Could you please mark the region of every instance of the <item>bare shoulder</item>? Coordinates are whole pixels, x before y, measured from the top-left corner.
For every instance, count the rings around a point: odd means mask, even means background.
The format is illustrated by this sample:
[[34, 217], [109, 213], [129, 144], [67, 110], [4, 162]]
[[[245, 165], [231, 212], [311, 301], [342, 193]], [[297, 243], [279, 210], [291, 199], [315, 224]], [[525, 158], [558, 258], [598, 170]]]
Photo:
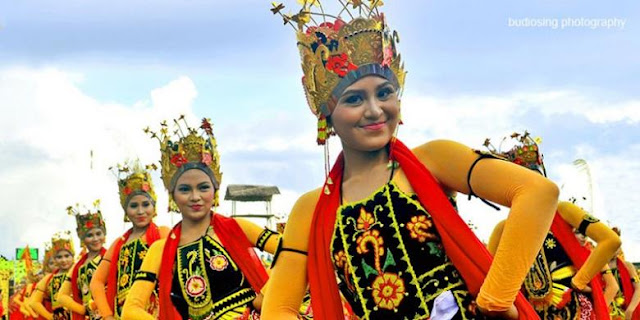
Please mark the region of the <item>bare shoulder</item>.
[[307, 251], [308, 243], [308, 237], [315, 208], [321, 193], [321, 187], [308, 192], [299, 197], [292, 209], [285, 229], [284, 236], [283, 245], [287, 247], [294, 248], [300, 250]]

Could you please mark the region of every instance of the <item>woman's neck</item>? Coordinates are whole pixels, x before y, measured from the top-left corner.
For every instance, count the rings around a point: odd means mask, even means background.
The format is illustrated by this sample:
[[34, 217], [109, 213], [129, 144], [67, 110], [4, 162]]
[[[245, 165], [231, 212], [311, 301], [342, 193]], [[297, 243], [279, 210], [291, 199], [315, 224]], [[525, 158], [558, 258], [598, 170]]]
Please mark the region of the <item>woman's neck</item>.
[[204, 235], [211, 224], [212, 214], [207, 214], [201, 219], [196, 220], [188, 219], [182, 219], [182, 226], [180, 243], [183, 244], [191, 242], [196, 240]]
[[139, 238], [146, 233], [147, 229], [150, 226], [148, 225], [147, 225], [143, 227], [137, 227], [134, 225], [131, 233], [128, 240], [131, 239], [137, 239]]
[[97, 251], [93, 251], [89, 250], [87, 254], [87, 261], [90, 261], [95, 257], [100, 254], [101, 250]]
[[383, 148], [375, 151], [361, 151], [343, 147], [344, 163], [344, 169], [343, 180], [345, 181], [351, 178], [365, 175], [369, 175], [373, 172], [377, 172], [380, 169], [384, 168], [384, 172], [388, 163], [388, 155], [387, 148]]

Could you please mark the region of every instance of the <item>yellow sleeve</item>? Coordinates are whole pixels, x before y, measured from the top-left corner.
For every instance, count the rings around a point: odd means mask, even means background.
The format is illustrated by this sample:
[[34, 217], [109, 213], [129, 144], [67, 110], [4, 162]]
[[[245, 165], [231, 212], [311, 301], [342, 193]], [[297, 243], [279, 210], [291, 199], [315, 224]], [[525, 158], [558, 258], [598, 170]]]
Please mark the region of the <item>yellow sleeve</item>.
[[106, 290], [106, 286], [109, 274], [111, 262], [110, 260], [113, 255], [114, 248], [117, 241], [116, 239], [107, 251], [93, 275], [90, 284], [90, 290], [94, 301], [97, 307], [99, 314], [104, 318], [109, 316], [113, 316], [113, 312], [112, 308], [107, 301]]
[[72, 296], [72, 288], [71, 279], [73, 271], [75, 265], [68, 271], [67, 278], [63, 283], [57, 294], [57, 300], [60, 305], [70, 311], [82, 315], [84, 315], [86, 311], [83, 305], [75, 302]]
[[[240, 218], [235, 219], [245, 234], [247, 238], [252, 245], [256, 244], [261, 234], [265, 229], [259, 226], [248, 220]], [[274, 255], [276, 249], [278, 245], [278, 241], [279, 237], [276, 235], [270, 237], [264, 247], [264, 251]]]
[[[298, 319], [298, 311], [307, 290], [308, 279], [307, 274], [307, 256], [299, 253], [288, 251], [281, 251], [272, 268], [263, 303], [261, 317], [265, 320], [277, 320]], [[308, 237], [310, 230], [313, 213], [321, 190], [317, 189], [301, 196], [293, 207], [283, 235], [283, 248], [289, 248], [308, 252]]]
[[[594, 240], [597, 244], [583, 265], [572, 279], [573, 285], [580, 290], [584, 289], [593, 278], [615, 255], [616, 251], [621, 246], [621, 241], [617, 235], [608, 227], [604, 223], [596, 222], [589, 225], [586, 229], [586, 236]], [[585, 217], [587, 213], [577, 206], [569, 202], [563, 202], [558, 203], [558, 212], [565, 221], [575, 228], [578, 228]]]
[[30, 297], [29, 297], [25, 300], [23, 305], [28, 313], [30, 313], [26, 316], [36, 318], [38, 317], [38, 315], [33, 309], [31, 306], [31, 302], [33, 299], [33, 294], [36, 292], [35, 287], [31, 293]]
[[39, 281], [33, 294], [30, 303], [31, 308], [38, 314], [44, 318], [48, 320], [53, 320], [53, 314], [47, 311], [42, 302], [46, 294], [48, 296], [47, 289], [47, 284], [48, 280], [53, 276], [50, 274]]
[[[127, 296], [123, 307], [121, 319], [124, 320], [155, 320], [153, 316], [146, 312], [146, 306], [154, 290], [156, 283], [144, 280], [136, 280], [133, 284]], [[149, 249], [138, 272], [147, 272], [158, 276], [161, 263], [164, 246], [166, 242], [166, 239], [162, 239], [153, 243]]]
[[171, 230], [171, 229], [165, 226], [160, 226], [158, 227], [160, 235], [160, 239], [166, 239]]
[[23, 301], [22, 303], [22, 298], [23, 298], [21, 294], [17, 294], [13, 297], [12, 302], [20, 307], [22, 307]]
[[504, 221], [501, 221], [495, 226], [493, 231], [489, 239], [489, 241], [487, 247], [488, 251], [493, 255], [495, 255], [498, 246], [503, 232], [504, 226], [506, 220], [502, 220]]
[[[479, 306], [490, 311], [506, 311], [511, 307], [550, 227], [557, 205], [559, 190], [555, 184], [541, 175], [533, 171], [509, 162], [495, 159], [483, 159], [476, 164], [471, 173], [470, 185], [474, 193], [482, 198], [510, 208], [493, 262], [476, 299]], [[467, 178], [471, 166], [478, 156], [473, 150], [461, 144], [452, 141], [436, 140], [416, 148], [414, 152], [429, 169], [446, 191], [455, 191], [470, 194]]]

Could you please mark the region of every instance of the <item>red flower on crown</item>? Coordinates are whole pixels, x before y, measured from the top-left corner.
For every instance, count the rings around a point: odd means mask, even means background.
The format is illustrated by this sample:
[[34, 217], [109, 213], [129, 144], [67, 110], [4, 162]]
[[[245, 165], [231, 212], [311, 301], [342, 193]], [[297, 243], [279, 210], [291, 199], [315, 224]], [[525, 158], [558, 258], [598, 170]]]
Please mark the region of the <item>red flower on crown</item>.
[[146, 192], [147, 192], [151, 189], [150, 188], [149, 184], [142, 184], [141, 189]]
[[176, 167], [180, 168], [180, 167], [188, 162], [186, 158], [181, 154], [176, 154], [171, 158], [170, 162], [176, 166]]
[[128, 195], [132, 193], [133, 190], [129, 187], [128, 186], [123, 189], [124, 194]]
[[203, 153], [202, 156], [202, 161], [200, 161], [208, 166], [211, 165], [212, 161], [212, 155], [209, 153]]
[[85, 225], [87, 229], [88, 228], [91, 229], [92, 227], [93, 229], [94, 225], [93, 221], [87, 221]]
[[355, 70], [359, 67], [349, 61], [349, 56], [345, 53], [340, 53], [342, 54], [334, 55], [330, 56], [326, 64], [326, 69], [332, 71], [341, 77], [343, 77], [350, 71]]

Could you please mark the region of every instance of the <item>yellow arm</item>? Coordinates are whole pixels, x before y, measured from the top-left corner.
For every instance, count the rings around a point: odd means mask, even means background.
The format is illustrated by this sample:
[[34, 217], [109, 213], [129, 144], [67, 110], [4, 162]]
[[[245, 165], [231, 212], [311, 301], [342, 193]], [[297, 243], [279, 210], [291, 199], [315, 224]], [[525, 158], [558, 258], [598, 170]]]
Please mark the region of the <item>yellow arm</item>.
[[[245, 234], [247, 238], [251, 244], [255, 244], [257, 242], [260, 235], [263, 231], [265, 229], [261, 227], [246, 219], [237, 218], [235, 219]], [[272, 235], [268, 240], [264, 247], [264, 251], [269, 253], [274, 254], [277, 247], [279, 237], [276, 235]]]
[[[298, 312], [307, 288], [308, 281], [307, 274], [307, 256], [299, 253], [288, 251], [281, 251], [271, 271], [262, 308], [262, 320], [281, 320], [298, 319]], [[283, 237], [283, 247], [308, 252], [308, 237], [313, 213], [320, 194], [319, 188], [300, 197], [292, 209]]]
[[38, 314], [44, 318], [48, 320], [53, 320], [53, 314], [47, 311], [42, 302], [45, 296], [48, 296], [47, 289], [47, 284], [49, 280], [54, 274], [50, 274], [39, 281], [32, 295], [30, 303], [31, 308]]
[[604, 284], [604, 291], [603, 296], [608, 307], [614, 300], [620, 288], [617, 281], [611, 272], [609, 267], [605, 266], [602, 270], [603, 274], [602, 277]]
[[493, 255], [496, 253], [504, 227], [506, 220], [503, 220], [496, 225], [489, 239], [489, 241], [487, 247], [488, 251]]
[[633, 282], [634, 292], [631, 300], [628, 304], [627, 308], [625, 311], [626, 315], [629, 320], [631, 317], [630, 317], [636, 309], [640, 301], [640, 283], [638, 280], [638, 274], [633, 264], [625, 260], [625, 266], [629, 272], [631, 278], [636, 280]]
[[90, 290], [94, 301], [97, 307], [99, 314], [104, 318], [109, 316], [113, 316], [113, 306], [110, 306], [107, 301], [106, 290], [106, 284], [108, 280], [110, 266], [111, 262], [110, 260], [113, 254], [115, 244], [117, 239], [106, 252], [98, 267], [92, 277], [90, 284]]
[[[611, 229], [601, 222], [596, 222], [589, 225], [586, 229], [586, 236], [594, 240], [597, 244], [582, 267], [578, 271], [572, 280], [574, 286], [580, 290], [584, 289], [593, 278], [614, 256], [621, 243], [620, 239]], [[569, 202], [560, 202], [558, 205], [558, 212], [565, 221], [575, 228], [578, 228], [585, 217], [587, 213], [577, 206]]]
[[[483, 159], [477, 163], [472, 172], [470, 181], [471, 187], [477, 196], [510, 208], [494, 258], [492, 265], [476, 299], [479, 306], [486, 310], [501, 312], [510, 309], [526, 275], [536, 256], [550, 227], [557, 204], [559, 190], [554, 183], [533, 171], [508, 162], [494, 159]], [[466, 194], [470, 192], [467, 182], [467, 175], [472, 164], [479, 156], [471, 149], [454, 141], [439, 140], [426, 143], [413, 151], [440, 183], [446, 191], [458, 191]]]
[[67, 275], [67, 280], [64, 281], [61, 287], [58, 292], [57, 296], [57, 300], [60, 305], [70, 311], [82, 315], [84, 315], [86, 311], [84, 306], [82, 304], [78, 304], [72, 297], [72, 288], [71, 279], [72, 275], [75, 265], [69, 271]]
[[[127, 296], [122, 312], [121, 320], [155, 320], [153, 316], [146, 312], [146, 306], [154, 290], [156, 282], [137, 280], [133, 284]], [[145, 257], [139, 271], [149, 272], [158, 276], [159, 271], [162, 259], [162, 254], [166, 240], [159, 240], [152, 244]]]

